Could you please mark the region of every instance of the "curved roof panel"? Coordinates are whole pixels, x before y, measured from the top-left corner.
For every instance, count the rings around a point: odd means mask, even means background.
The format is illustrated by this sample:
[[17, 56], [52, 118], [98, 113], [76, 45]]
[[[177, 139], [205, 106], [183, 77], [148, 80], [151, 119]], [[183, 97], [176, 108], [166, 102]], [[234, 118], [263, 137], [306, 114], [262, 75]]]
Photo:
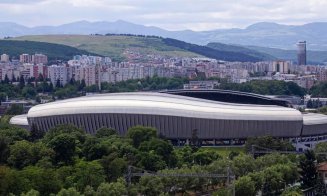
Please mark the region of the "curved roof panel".
[[25, 115], [20, 115], [14, 116], [10, 119], [9, 123], [15, 125], [19, 125], [26, 126], [30, 125], [28, 124], [27, 115], [27, 114], [23, 114]]
[[111, 94], [102, 94], [82, 97], [38, 105], [31, 108], [28, 114], [28, 118], [37, 117], [71, 114], [100, 113], [115, 113], [161, 115], [178, 116], [198, 118], [217, 119], [250, 120], [286, 121], [302, 121], [302, 116], [300, 112], [295, 109], [277, 106], [265, 105], [239, 104], [220, 102], [182, 96], [176, 95], [172, 95], [161, 93], [113, 93]]
[[323, 124], [327, 124], [327, 115], [320, 114], [314, 113], [305, 113], [307, 114], [303, 114], [303, 124], [306, 125], [312, 125]]

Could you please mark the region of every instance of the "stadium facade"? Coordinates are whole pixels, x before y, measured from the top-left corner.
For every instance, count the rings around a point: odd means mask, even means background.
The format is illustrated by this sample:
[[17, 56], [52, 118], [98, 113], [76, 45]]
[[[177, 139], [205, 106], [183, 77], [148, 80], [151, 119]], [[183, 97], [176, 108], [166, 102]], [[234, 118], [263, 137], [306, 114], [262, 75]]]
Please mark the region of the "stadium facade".
[[[122, 93], [102, 94], [69, 99], [38, 105], [31, 108], [27, 115], [14, 116], [9, 123], [25, 127], [30, 127], [33, 123], [38, 129], [46, 131], [57, 125], [64, 124], [72, 124], [84, 129], [87, 133], [94, 134], [99, 129], [103, 127], [110, 127], [115, 129], [122, 135], [126, 134], [127, 130], [131, 127], [139, 125], [155, 127], [161, 135], [178, 144], [182, 144], [189, 141], [196, 130], [197, 137], [207, 144], [215, 144], [222, 142], [242, 143], [246, 138], [269, 135], [282, 138], [297, 138], [327, 135], [327, 116], [316, 114], [303, 114], [297, 110], [289, 107], [287, 103], [280, 100], [274, 99], [252, 94], [224, 91], [167, 91], [159, 93]], [[222, 98], [224, 102], [220, 101]]]

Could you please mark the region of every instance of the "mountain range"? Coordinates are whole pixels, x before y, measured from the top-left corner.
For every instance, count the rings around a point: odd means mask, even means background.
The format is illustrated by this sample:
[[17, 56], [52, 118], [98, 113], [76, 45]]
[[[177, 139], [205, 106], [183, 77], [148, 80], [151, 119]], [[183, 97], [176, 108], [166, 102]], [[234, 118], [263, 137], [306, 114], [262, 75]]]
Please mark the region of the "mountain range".
[[120, 20], [113, 22], [105, 22], [107, 21], [95, 22], [82, 21], [56, 26], [46, 26], [28, 27], [14, 23], [6, 22], [0, 22], [0, 37], [12, 37], [28, 35], [62, 34], [79, 34], [83, 35], [94, 34], [125, 34], [148, 35], [152, 35], [176, 39], [194, 44], [205, 45], [211, 42], [218, 42], [226, 44], [241, 45], [246, 46], [250, 45], [254, 46], [275, 48], [292, 50], [296, 49], [296, 43], [301, 40], [306, 40], [308, 44], [307, 46], [308, 50], [327, 50], [327, 26], [327, 22], [319, 22], [296, 26], [292, 25], [285, 25], [274, 23], [263, 22], [254, 24], [242, 29], [238, 28], [213, 30], [209, 31], [193, 31], [189, 30], [179, 31], [170, 31], [156, 27], [140, 25]]

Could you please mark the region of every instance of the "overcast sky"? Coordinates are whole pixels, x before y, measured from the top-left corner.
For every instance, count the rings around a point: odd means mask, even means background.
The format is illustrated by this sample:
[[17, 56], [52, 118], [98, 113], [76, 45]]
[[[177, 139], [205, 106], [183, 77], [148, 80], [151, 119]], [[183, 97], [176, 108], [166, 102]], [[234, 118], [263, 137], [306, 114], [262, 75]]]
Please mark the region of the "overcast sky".
[[58, 25], [82, 20], [95, 21], [115, 21], [120, 19], [139, 24], [156, 26], [170, 30], [177, 30], [190, 29], [198, 31], [205, 30], [236, 27], [243, 28], [251, 24], [264, 21], [269, 22], [275, 22], [283, 24], [302, 24], [310, 22], [323, 22], [327, 21], [327, 0], [0, 0], [0, 22], [14, 22], [28, 26], [51, 25]]

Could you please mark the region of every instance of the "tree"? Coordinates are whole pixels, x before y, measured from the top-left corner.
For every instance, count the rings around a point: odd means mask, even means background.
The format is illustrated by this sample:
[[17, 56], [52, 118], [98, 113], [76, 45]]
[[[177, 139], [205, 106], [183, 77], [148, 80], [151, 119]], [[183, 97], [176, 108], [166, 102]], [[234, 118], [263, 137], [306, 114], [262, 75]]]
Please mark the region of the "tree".
[[159, 177], [142, 176], [139, 182], [139, 190], [142, 195], [152, 196], [156, 196], [163, 192], [164, 190], [164, 186]]
[[81, 91], [86, 87], [86, 84], [84, 79], [83, 78], [79, 86], [78, 90]]
[[97, 192], [97, 196], [106, 196], [108, 195], [113, 196], [117, 196], [126, 195], [127, 193], [126, 185], [125, 181], [121, 178], [116, 181], [117, 182], [107, 183], [103, 183], [98, 187]]
[[133, 127], [128, 130], [127, 137], [131, 138], [133, 142], [133, 146], [137, 148], [138, 148], [141, 143], [145, 141], [148, 141], [152, 138], [156, 138], [157, 136], [157, 131], [155, 128], [149, 127], [148, 127], [137, 126]]
[[263, 137], [248, 138], [248, 139], [245, 145], [245, 149], [249, 152], [251, 152], [252, 148], [253, 145], [261, 147], [268, 148], [274, 150], [290, 151], [295, 150], [295, 149], [291, 143], [287, 140], [283, 140], [279, 138], [277, 138], [270, 136], [261, 136]]
[[61, 83], [59, 79], [57, 79], [56, 84], [56, 86], [54, 87], [58, 88], [62, 87]]
[[263, 171], [264, 184], [263, 182], [263, 191], [262, 189], [263, 195], [278, 195], [280, 192], [285, 186], [285, 182], [281, 173], [280, 173], [273, 168], [268, 168]]
[[254, 171], [256, 167], [254, 158], [252, 156], [248, 155], [239, 155], [233, 159], [233, 167], [234, 173], [237, 177], [246, 175], [247, 174]]
[[38, 196], [41, 194], [39, 192], [33, 189], [32, 189], [26, 193], [22, 193], [21, 196]]
[[9, 167], [0, 165], [0, 195], [8, 195], [10, 192], [11, 185], [14, 180], [13, 176], [12, 175], [12, 171]]
[[23, 192], [30, 191], [28, 190], [34, 189], [41, 193], [39, 194], [42, 195], [48, 195], [52, 193], [57, 193], [61, 188], [61, 183], [58, 178], [58, 176], [55, 170], [53, 169], [34, 167], [36, 166], [28, 166], [19, 171], [15, 171], [14, 178], [15, 179], [11, 185], [12, 189], [10, 191], [17, 195]]
[[61, 133], [63, 134], [60, 134], [51, 139], [48, 144], [50, 148], [52, 148], [55, 152], [55, 160], [57, 164], [72, 164], [73, 162], [73, 157], [75, 156], [76, 146], [75, 138], [71, 135], [66, 133]]
[[317, 180], [315, 187], [315, 196], [326, 196], [327, 194], [327, 189], [323, 179], [320, 175], [318, 175]]
[[4, 84], [5, 82], [5, 84], [9, 84], [9, 82], [10, 82], [7, 74], [5, 74]]
[[117, 133], [117, 131], [111, 128], [108, 128], [105, 127], [98, 129], [95, 135], [97, 138], [103, 138], [108, 137], [114, 135], [118, 134]]
[[199, 130], [196, 129], [192, 130], [192, 133], [190, 143], [191, 147], [195, 150], [196, 149], [201, 145], [200, 142], [198, 135], [198, 131]]
[[163, 158], [153, 152], [142, 152], [138, 154], [138, 158], [139, 162], [138, 161], [137, 166], [145, 169], [146, 170], [152, 171], [156, 171], [164, 169], [167, 166], [165, 161], [161, 159]]
[[315, 186], [316, 181], [317, 177], [316, 164], [315, 165], [316, 160], [314, 152], [312, 150], [308, 150], [304, 152], [305, 157], [300, 161], [300, 174], [301, 186], [304, 188], [310, 188]]
[[294, 186], [296, 187], [288, 187], [282, 192], [281, 196], [301, 196], [303, 195], [302, 192], [298, 186]]
[[39, 129], [38, 128], [35, 123], [32, 123], [30, 131], [29, 141], [34, 142], [38, 140], [43, 138], [45, 134], [45, 132]]
[[84, 190], [84, 196], [95, 196], [96, 194], [96, 193], [92, 187], [88, 185], [87, 185]]
[[241, 177], [235, 181], [235, 195], [238, 196], [254, 196], [256, 193], [255, 188], [255, 184], [250, 177], [246, 176], [242, 176], [244, 177]]
[[23, 114], [23, 110], [24, 110], [22, 105], [17, 104], [13, 104], [6, 110], [6, 114], [9, 115], [18, 115]]
[[123, 176], [126, 172], [128, 165], [127, 161], [125, 159], [117, 157], [113, 158], [115, 156], [109, 156], [106, 156], [101, 159], [100, 162], [104, 169], [108, 181], [114, 181]]
[[169, 167], [175, 167], [177, 162], [177, 158], [174, 152], [172, 151], [174, 150], [173, 146], [170, 142], [160, 139], [156, 138], [152, 138], [148, 141], [145, 141], [140, 144], [139, 149], [140, 151], [147, 152], [153, 152], [157, 155], [161, 156], [162, 158], [160, 159], [164, 160]]
[[75, 166], [76, 171], [71, 177], [75, 183], [77, 190], [82, 191], [83, 191], [86, 186], [88, 185], [94, 188], [97, 188], [101, 183], [105, 182], [105, 176], [103, 168], [99, 162], [97, 161], [85, 162], [87, 161], [79, 161]]
[[24, 141], [18, 141], [14, 143], [14, 144], [10, 146], [10, 155], [8, 159], [8, 164], [16, 168], [21, 169], [27, 166], [36, 164], [37, 162], [43, 158], [47, 157], [51, 159], [54, 155], [54, 153], [51, 149], [47, 148], [44, 144], [40, 142], [36, 143], [32, 143], [27, 141], [22, 140]]
[[12, 82], [16, 82], [17, 81], [15, 76], [16, 75], [12, 74]]
[[6, 162], [9, 155], [9, 145], [10, 143], [8, 138], [4, 136], [0, 135], [0, 164], [2, 164]]
[[[322, 142], [320, 143], [319, 143], [315, 146], [314, 151], [316, 154], [319, 153], [326, 153], [327, 151], [327, 142]], [[327, 160], [327, 158], [325, 154], [321, 155], [317, 155], [317, 160], [319, 163]]]
[[21, 74], [19, 82], [19, 88], [22, 89], [25, 87], [25, 81], [23, 76]]
[[82, 196], [82, 194], [76, 190], [76, 189], [72, 187], [72, 188], [65, 189], [61, 189], [58, 193], [57, 196]]

